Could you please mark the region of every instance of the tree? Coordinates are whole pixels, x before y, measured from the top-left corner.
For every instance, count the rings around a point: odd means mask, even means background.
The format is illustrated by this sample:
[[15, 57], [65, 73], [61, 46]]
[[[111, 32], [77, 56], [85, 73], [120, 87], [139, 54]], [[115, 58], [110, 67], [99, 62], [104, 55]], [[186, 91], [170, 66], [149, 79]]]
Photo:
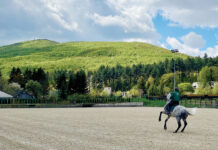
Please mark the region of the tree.
[[32, 78], [33, 75], [32, 71], [27, 68], [24, 73], [24, 79], [25, 85], [29, 80], [33, 80], [33, 76]]
[[68, 94], [71, 95], [75, 93], [76, 93], [76, 85], [77, 87], [76, 82], [76, 77], [74, 73], [72, 73], [71, 72], [70, 77], [68, 84]]
[[208, 63], [209, 59], [207, 53], [205, 53], [203, 59], [204, 57], [204, 65], [206, 66]]
[[68, 94], [67, 93], [67, 85], [66, 81], [63, 81], [61, 84], [61, 86], [59, 90], [59, 97], [63, 99], [66, 99]]
[[122, 84], [122, 91], [126, 91], [131, 89], [131, 84], [128, 79], [123, 79]]
[[194, 70], [193, 67], [194, 66], [196, 66], [194, 64], [195, 62], [193, 58], [189, 57], [187, 59], [186, 58], [184, 62], [186, 70], [186, 71], [190, 71]]
[[120, 78], [116, 80], [115, 80], [113, 85], [112, 88], [113, 91], [117, 91], [122, 90], [122, 82]]
[[148, 96], [153, 96], [157, 95], [158, 91], [156, 86], [155, 85], [151, 85], [148, 90], [148, 92], [147, 90]]
[[66, 73], [65, 72], [61, 72], [57, 78], [56, 81], [56, 88], [58, 89], [59, 93], [59, 97], [62, 99], [66, 99], [67, 97], [67, 92], [68, 90], [66, 78]]
[[182, 83], [178, 84], [179, 91], [181, 95], [183, 95], [189, 92], [192, 92], [190, 93], [194, 92], [194, 90], [191, 84], [192, 83]]
[[214, 94], [218, 94], [218, 82], [216, 82], [213, 88], [212, 93]]
[[44, 95], [48, 94], [48, 89], [49, 85], [48, 80], [48, 76], [42, 68], [38, 68], [36, 72], [34, 73], [36, 73], [35, 77], [36, 75], [35, 80], [37, 81], [41, 84], [42, 88], [42, 94]]
[[214, 66], [212, 66], [211, 68], [210, 66], [211, 72], [212, 77], [210, 78], [212, 78], [211, 81], [218, 81], [218, 67]]
[[25, 85], [25, 84], [23, 76], [21, 71], [20, 68], [17, 68], [13, 67], [10, 73], [10, 77], [8, 81], [9, 83], [16, 82], [14, 83], [19, 83], [20, 86], [21, 84], [22, 89]]
[[35, 97], [38, 98], [39, 98], [42, 93], [42, 87], [40, 83], [36, 81], [30, 80], [29, 80], [26, 85], [26, 90]]
[[[159, 86], [160, 94], [163, 95], [167, 94], [169, 91], [173, 91], [174, 75], [173, 73], [169, 73], [162, 75], [162, 77], [160, 78], [160, 82]], [[180, 83], [179, 82], [179, 78], [177, 73], [176, 75], [176, 84]]]
[[65, 82], [66, 84], [66, 73], [64, 72], [59, 72], [61, 73], [56, 73], [58, 74], [56, 78], [56, 87], [57, 89], [61, 89], [62, 83]]
[[200, 57], [196, 57], [198, 58], [195, 58], [195, 62], [197, 71], [199, 73], [202, 67], [204, 62], [203, 61]]
[[211, 69], [207, 66], [205, 67], [203, 67], [200, 72], [198, 77], [198, 81], [202, 83], [203, 85], [203, 87], [207, 85], [206, 84], [210, 81], [212, 81], [212, 74]]
[[146, 82], [146, 84], [145, 88], [147, 91], [146, 92], [148, 93], [149, 88], [154, 85], [154, 79], [151, 75]]
[[17, 83], [10, 83], [10, 84], [5, 86], [4, 89], [4, 91], [12, 95], [19, 91], [23, 90], [23, 88], [21, 88], [21, 86]]
[[[0, 90], [3, 90], [6, 86], [8, 84], [6, 80], [2, 78], [2, 76], [0, 76]], [[0, 72], [1, 73], [1, 72]], [[1, 75], [1, 74], [0, 75]]]
[[137, 85], [139, 89], [142, 89], [145, 94], [145, 79], [141, 76], [138, 81]]
[[54, 103], [57, 102], [58, 98], [58, 90], [54, 89], [50, 89], [52, 90], [49, 90], [48, 97], [51, 101], [52, 99]]
[[79, 94], [86, 94], [88, 92], [87, 87], [87, 80], [86, 75], [84, 71], [85, 70], [81, 70], [76, 73], [76, 78], [75, 82], [76, 86], [76, 91], [75, 92]]
[[133, 87], [130, 91], [130, 92], [133, 97], [137, 97], [141, 95], [138, 94], [140, 94], [138, 89], [135, 87]]

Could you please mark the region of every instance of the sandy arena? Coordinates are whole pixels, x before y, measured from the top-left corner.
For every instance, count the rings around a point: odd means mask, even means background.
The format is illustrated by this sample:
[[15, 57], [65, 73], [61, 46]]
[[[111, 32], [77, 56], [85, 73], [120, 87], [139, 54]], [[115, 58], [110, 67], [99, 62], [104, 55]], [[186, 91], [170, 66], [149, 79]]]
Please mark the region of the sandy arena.
[[196, 115], [188, 117], [188, 125], [184, 133], [180, 132], [176, 134], [173, 133], [177, 126], [175, 118], [170, 118], [167, 131], [163, 130], [165, 115], [162, 116], [162, 122], [158, 122], [159, 112], [163, 109], [159, 108], [134, 107], [136, 108], [80, 108], [36, 109], [0, 109], [0, 150], [97, 150], [140, 150], [144, 149], [159, 150], [213, 150], [218, 149], [218, 109], [198, 109]]

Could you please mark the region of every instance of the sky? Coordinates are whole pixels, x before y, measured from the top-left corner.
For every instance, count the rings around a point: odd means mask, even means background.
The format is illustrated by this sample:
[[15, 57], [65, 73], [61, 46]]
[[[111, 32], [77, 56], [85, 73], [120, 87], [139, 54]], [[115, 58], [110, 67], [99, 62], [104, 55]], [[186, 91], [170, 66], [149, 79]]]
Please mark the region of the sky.
[[38, 39], [47, 39], [59, 42], [78, 41], [118, 41], [131, 42], [136, 41], [149, 43], [169, 49], [177, 49], [182, 53], [192, 56], [204, 56], [205, 52], [210, 57], [218, 56], [218, 0], [0, 0], [0, 46], [22, 41]]

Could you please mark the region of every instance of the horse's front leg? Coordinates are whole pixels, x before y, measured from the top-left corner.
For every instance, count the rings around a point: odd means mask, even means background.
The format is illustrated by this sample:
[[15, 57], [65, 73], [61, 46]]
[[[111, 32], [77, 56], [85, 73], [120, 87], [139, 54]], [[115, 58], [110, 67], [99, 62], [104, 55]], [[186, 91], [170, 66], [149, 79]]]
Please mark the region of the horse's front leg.
[[163, 111], [161, 111], [159, 117], [159, 123], [161, 120], [161, 118]]
[[167, 122], [170, 117], [170, 116], [169, 114], [165, 121], [164, 128], [166, 131], [167, 127]]

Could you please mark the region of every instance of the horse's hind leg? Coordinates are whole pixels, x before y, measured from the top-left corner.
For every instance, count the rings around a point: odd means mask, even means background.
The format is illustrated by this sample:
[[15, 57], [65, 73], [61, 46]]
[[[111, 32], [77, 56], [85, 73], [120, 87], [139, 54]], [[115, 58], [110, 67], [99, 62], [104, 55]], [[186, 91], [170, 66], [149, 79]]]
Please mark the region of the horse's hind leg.
[[159, 117], [159, 121], [161, 121], [161, 118], [163, 111], [161, 111]]
[[165, 121], [164, 128], [166, 131], [167, 127], [167, 122], [170, 117], [169, 114]]
[[184, 126], [182, 130], [180, 131], [183, 132], [187, 125], [187, 123], [186, 119], [183, 119], [184, 123]]
[[174, 133], [178, 133], [177, 132], [181, 126], [181, 117], [176, 117], [178, 125], [177, 129], [174, 131]]

